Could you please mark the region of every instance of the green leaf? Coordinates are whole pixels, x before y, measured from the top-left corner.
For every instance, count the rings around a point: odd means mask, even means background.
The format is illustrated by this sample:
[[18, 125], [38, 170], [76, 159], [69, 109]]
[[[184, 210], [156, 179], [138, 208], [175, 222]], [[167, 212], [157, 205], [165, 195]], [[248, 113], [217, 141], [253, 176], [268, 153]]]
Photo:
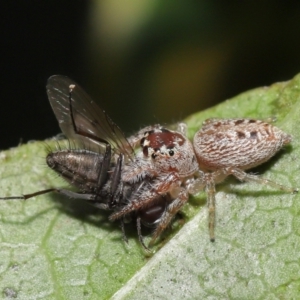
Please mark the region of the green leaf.
[[[173, 229], [164, 234], [165, 241], [157, 244], [156, 253], [151, 257], [146, 256], [137, 239], [134, 225], [128, 226], [129, 244], [124, 244], [118, 224], [108, 222], [108, 214], [90, 207], [84, 201], [70, 200], [55, 194], [42, 195], [26, 201], [16, 200], [1, 201], [0, 207], [0, 289], [3, 298], [36, 299], [160, 299], [293, 299], [299, 298], [300, 284], [300, 219], [299, 214], [300, 206], [299, 195], [293, 195], [252, 183], [241, 183], [233, 179], [228, 179], [217, 187], [216, 243], [209, 242], [207, 223], [207, 212], [204, 193], [194, 196], [184, 208]], [[208, 110], [196, 114], [186, 119], [191, 139], [206, 118], [216, 117], [225, 118], [247, 117], [263, 119], [276, 116], [276, 126], [293, 135], [293, 142], [271, 160], [255, 170], [264, 177], [288, 186], [299, 187], [300, 177], [299, 165], [300, 147], [299, 113], [300, 109], [300, 76], [296, 76], [293, 80], [249, 91]], [[47, 167], [44, 160], [47, 147], [45, 143], [35, 142], [0, 153], [1, 196], [21, 195], [52, 187], [69, 187]], [[54, 142], [50, 141], [46, 144], [54, 147]]]

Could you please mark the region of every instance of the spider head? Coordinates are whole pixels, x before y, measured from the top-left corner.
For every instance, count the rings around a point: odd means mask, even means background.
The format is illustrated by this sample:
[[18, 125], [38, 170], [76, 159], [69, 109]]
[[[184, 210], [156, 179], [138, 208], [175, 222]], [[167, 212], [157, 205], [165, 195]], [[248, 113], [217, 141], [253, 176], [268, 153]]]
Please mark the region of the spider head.
[[158, 172], [175, 172], [181, 175], [186, 176], [187, 173], [193, 173], [196, 168], [197, 170], [197, 164], [192, 146], [188, 139], [184, 137], [181, 133], [160, 127], [154, 129], [150, 131], [145, 132], [144, 136], [141, 140], [141, 145], [144, 157], [145, 158], [151, 160], [152, 164], [156, 168]]

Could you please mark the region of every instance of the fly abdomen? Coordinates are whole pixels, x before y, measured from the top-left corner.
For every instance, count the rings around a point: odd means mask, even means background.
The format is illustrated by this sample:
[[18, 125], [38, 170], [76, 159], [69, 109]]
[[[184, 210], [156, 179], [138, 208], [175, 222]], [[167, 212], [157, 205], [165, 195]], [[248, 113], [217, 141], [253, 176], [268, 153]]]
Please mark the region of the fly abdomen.
[[101, 179], [101, 185], [107, 181], [108, 173], [107, 167], [103, 168], [103, 164], [106, 166], [110, 164], [104, 163], [104, 156], [101, 154], [93, 152], [86, 150], [79, 150], [67, 149], [54, 152], [48, 153], [46, 160], [49, 167], [55, 171], [67, 181], [81, 190], [81, 192], [88, 193], [96, 193], [102, 188], [99, 185], [99, 177], [104, 175], [106, 178], [103, 183]]

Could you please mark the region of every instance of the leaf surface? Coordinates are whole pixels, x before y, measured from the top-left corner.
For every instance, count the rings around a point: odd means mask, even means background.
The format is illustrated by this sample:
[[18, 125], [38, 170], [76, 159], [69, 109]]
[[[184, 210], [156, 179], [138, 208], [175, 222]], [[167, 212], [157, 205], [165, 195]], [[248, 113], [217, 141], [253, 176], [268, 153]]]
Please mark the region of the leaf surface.
[[[299, 297], [300, 283], [300, 238], [299, 195], [292, 195], [264, 186], [251, 183], [242, 183], [230, 178], [217, 187], [216, 243], [209, 242], [207, 223], [207, 212], [204, 192], [192, 197], [173, 227], [164, 236], [165, 240], [157, 244], [153, 257], [145, 255], [137, 239], [134, 225], [128, 225], [129, 245], [124, 244], [118, 224], [108, 222], [108, 213], [95, 210], [82, 201], [69, 199], [53, 194], [44, 195], [25, 201], [17, 200], [1, 201], [0, 206], [0, 289], [3, 298], [36, 299], [244, 299], [295, 299]], [[300, 75], [288, 82], [276, 83], [269, 87], [259, 88], [242, 94], [215, 107], [186, 118], [191, 139], [206, 118], [233, 118], [248, 117], [260, 119], [276, 117], [277, 121], [275, 125], [293, 136], [293, 142], [268, 162], [253, 170], [264, 177], [288, 186], [298, 187], [300, 180], [300, 128], [299, 123], [300, 101]], [[0, 153], [1, 196], [19, 195], [53, 187], [69, 187], [54, 174], [45, 164], [46, 147], [44, 142], [34, 142]], [[49, 140], [50, 147], [55, 144]]]

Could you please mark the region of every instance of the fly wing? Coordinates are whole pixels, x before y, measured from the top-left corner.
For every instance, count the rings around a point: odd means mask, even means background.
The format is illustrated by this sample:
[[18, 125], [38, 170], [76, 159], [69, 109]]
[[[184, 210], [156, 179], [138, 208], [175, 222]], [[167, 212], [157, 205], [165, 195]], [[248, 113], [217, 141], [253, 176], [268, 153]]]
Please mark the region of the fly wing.
[[134, 151], [121, 130], [109, 117], [87, 94], [81, 87], [69, 78], [61, 75], [54, 75], [48, 79], [46, 88], [49, 100], [56, 117], [59, 123], [60, 128], [67, 138], [77, 141], [86, 145], [91, 149], [99, 152], [99, 148], [104, 150], [105, 144], [109, 143], [116, 154], [123, 153], [127, 158], [132, 159], [134, 155]]

